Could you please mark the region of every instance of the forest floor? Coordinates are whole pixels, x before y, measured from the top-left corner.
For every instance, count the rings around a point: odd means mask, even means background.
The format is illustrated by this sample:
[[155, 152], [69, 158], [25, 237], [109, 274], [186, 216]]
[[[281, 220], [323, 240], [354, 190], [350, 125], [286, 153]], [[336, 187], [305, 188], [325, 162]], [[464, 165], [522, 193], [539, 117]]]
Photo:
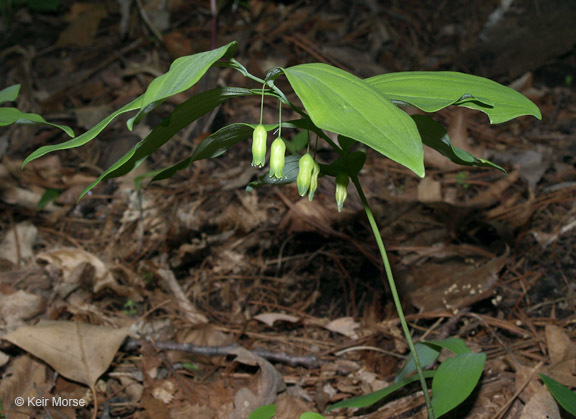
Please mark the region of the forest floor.
[[[294, 185], [244, 190], [261, 172], [251, 166], [250, 141], [236, 145], [220, 158], [197, 162], [171, 179], [146, 186], [139, 195], [134, 186], [135, 175], [181, 161], [206, 136], [230, 122], [259, 122], [260, 97], [231, 100], [182, 131], [131, 174], [104, 182], [78, 202], [80, 192], [140, 140], [178, 104], [201, 90], [222, 85], [260, 88], [229, 69], [214, 69], [195, 87], [166, 101], [131, 132], [121, 117], [85, 146], [47, 155], [21, 168], [24, 158], [38, 147], [66, 140], [59, 130], [18, 125], [2, 129], [0, 139], [0, 398], [6, 417], [246, 418], [256, 406], [275, 403], [278, 418], [299, 418], [302, 412], [318, 412], [329, 418], [424, 418], [424, 395], [416, 385], [370, 408], [325, 410], [335, 402], [388, 387], [401, 368], [408, 352], [371, 233], [358, 196], [351, 189], [342, 214], [336, 211], [333, 182], [321, 178], [314, 202], [300, 198]], [[158, 1], [114, 2], [62, 0], [56, 12], [19, 7], [4, 15], [0, 56], [1, 88], [20, 82], [22, 89], [16, 106], [82, 132], [144, 92], [151, 80], [168, 70], [171, 60], [235, 40], [240, 43], [235, 58], [257, 76], [276, 66], [286, 67], [307, 62], [326, 62], [363, 77], [394, 71], [423, 70], [457, 70], [493, 78], [522, 92], [540, 107], [543, 119], [525, 117], [493, 126], [483, 114], [451, 107], [436, 114], [456, 145], [506, 168], [508, 175], [495, 170], [458, 167], [427, 150], [425, 179], [372, 151], [360, 176], [384, 238], [416, 341], [461, 337], [474, 352], [484, 351], [488, 358], [479, 388], [451, 418], [567, 417], [544, 389], [537, 373], [545, 373], [569, 387], [576, 387], [576, 260], [576, 127], [574, 42], [568, 39], [563, 50], [539, 48], [507, 67], [480, 54], [489, 42], [487, 21], [500, 2], [471, 1], [437, 2], [406, 1], [385, 7], [369, 1], [221, 2], [215, 32], [208, 1]], [[76, 401], [81, 406], [15, 405], [16, 397], [48, 398], [54, 396]], [[277, 119], [277, 105], [271, 101], [264, 106], [264, 122]], [[318, 159], [330, 162], [330, 149], [319, 146]], [[529, 8], [507, 11], [525, 18]]]

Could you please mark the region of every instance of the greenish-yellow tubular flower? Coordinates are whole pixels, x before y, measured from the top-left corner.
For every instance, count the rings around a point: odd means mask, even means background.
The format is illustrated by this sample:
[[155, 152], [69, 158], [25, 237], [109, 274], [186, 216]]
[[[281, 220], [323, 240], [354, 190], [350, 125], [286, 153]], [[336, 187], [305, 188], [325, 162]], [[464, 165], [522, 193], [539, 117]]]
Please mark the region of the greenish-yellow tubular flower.
[[310, 154], [307, 153], [299, 159], [299, 169], [296, 182], [297, 184], [299, 195], [302, 196], [306, 195], [310, 187], [313, 168], [314, 168], [314, 160]]
[[277, 137], [273, 142], [271, 146], [270, 165], [270, 176], [274, 178], [281, 179], [283, 178], [283, 171], [285, 163], [285, 157], [286, 145], [284, 141], [281, 137]]
[[344, 173], [341, 173], [336, 176], [336, 187], [335, 196], [337, 204], [338, 212], [341, 212], [345, 201], [347, 197], [347, 188], [349, 183], [349, 179], [348, 175]]
[[252, 166], [263, 167], [266, 163], [267, 132], [263, 125], [261, 124], [254, 129], [253, 135], [252, 150], [253, 157]]
[[308, 196], [309, 201], [313, 201], [314, 194], [318, 186], [318, 177], [320, 173], [320, 166], [315, 160], [314, 162], [313, 169], [312, 169], [310, 185]]

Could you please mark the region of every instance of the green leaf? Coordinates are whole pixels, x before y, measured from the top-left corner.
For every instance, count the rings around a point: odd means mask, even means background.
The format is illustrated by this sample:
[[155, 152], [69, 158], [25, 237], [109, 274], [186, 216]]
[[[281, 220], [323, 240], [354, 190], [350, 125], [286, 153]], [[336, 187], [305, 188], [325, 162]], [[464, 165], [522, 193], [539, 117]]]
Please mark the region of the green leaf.
[[[436, 348], [425, 344], [420, 342], [415, 344], [415, 347], [418, 358], [423, 368], [424, 368], [432, 364], [436, 360], [440, 353], [440, 350]], [[412, 353], [410, 353], [404, 365], [400, 371], [395, 378], [394, 383], [400, 382], [413, 373], [417, 370]]]
[[550, 377], [543, 374], [538, 374], [552, 395], [561, 407], [571, 414], [576, 416], [576, 394], [567, 387], [559, 383]]
[[237, 42], [233, 41], [226, 45], [213, 50], [179, 58], [172, 63], [168, 72], [154, 79], [148, 87], [142, 98], [141, 107], [137, 115], [129, 121], [128, 128], [132, 129], [133, 122], [149, 110], [157, 103], [169, 97], [184, 91], [194, 85], [206, 72], [212, 65], [225, 56], [231, 56], [237, 48]]
[[265, 185], [282, 185], [296, 182], [297, 177], [299, 169], [299, 161], [301, 156], [297, 155], [291, 155], [286, 157], [285, 161], [284, 172], [284, 177], [280, 179], [270, 176], [270, 172], [268, 170], [266, 174], [259, 177], [258, 180], [250, 183], [246, 187], [246, 191], [250, 192], [252, 190]]
[[486, 78], [455, 72], [427, 72], [419, 71], [415, 72], [392, 73], [375, 76], [364, 80], [390, 100], [402, 103], [407, 103], [427, 112], [434, 112], [451, 105], [457, 105], [481, 111], [487, 114], [492, 123], [502, 123], [522, 115], [531, 115], [541, 120], [541, 113], [536, 105], [520, 93]]
[[175, 164], [168, 167], [149, 172], [139, 176], [135, 180], [137, 189], [142, 181], [147, 178], [152, 178], [150, 182], [153, 182], [169, 178], [179, 171], [187, 168], [195, 161], [219, 156], [225, 153], [232, 146], [250, 137], [256, 124], [231, 124], [206, 137], [194, 151], [191, 156]]
[[472, 392], [476, 386], [482, 374], [486, 358], [486, 353], [462, 353], [453, 358], [449, 358], [442, 362], [438, 368], [432, 382], [432, 405], [435, 416], [439, 417], [455, 408], [465, 400]]
[[424, 341], [420, 343], [433, 347], [439, 348], [443, 348], [447, 349], [457, 355], [463, 354], [472, 352], [466, 345], [465, 341], [461, 339], [455, 338], [450, 337], [442, 340], [434, 341]]
[[417, 126], [424, 144], [434, 149], [446, 157], [454, 163], [466, 166], [495, 168], [505, 173], [505, 169], [485, 159], [477, 158], [468, 152], [453, 146], [446, 130], [441, 124], [426, 116], [420, 115], [414, 115], [412, 116]]
[[41, 197], [37, 205], [37, 208], [39, 211], [44, 209], [48, 204], [54, 201], [60, 196], [61, 192], [61, 190], [51, 188], [47, 188]]
[[29, 155], [24, 161], [22, 166], [24, 167], [26, 164], [51, 152], [69, 149], [79, 147], [87, 143], [93, 139], [107, 126], [111, 123], [113, 119], [122, 114], [128, 112], [138, 109], [142, 100], [142, 96], [139, 97], [128, 103], [105, 118], [89, 130], [75, 138], [74, 138], [63, 143], [41, 147]]
[[[385, 397], [411, 383], [419, 380], [419, 376], [415, 375], [401, 381], [378, 391], [338, 402], [328, 408], [327, 411], [332, 411], [332, 410], [344, 407], [351, 408], [361, 408], [373, 405]], [[431, 378], [435, 376], [436, 371], [424, 371], [424, 378]]]
[[276, 414], [276, 407], [273, 403], [269, 405], [261, 406], [256, 409], [249, 415], [249, 419], [269, 419], [273, 418]]
[[0, 126], [6, 126], [14, 123], [23, 124], [40, 124], [54, 127], [62, 130], [71, 137], [74, 137], [74, 133], [72, 129], [66, 126], [47, 122], [42, 116], [34, 113], [24, 113], [17, 109], [12, 107], [0, 107]]
[[404, 112], [396, 107], [377, 90], [364, 81], [353, 75], [337, 68], [324, 64], [317, 63], [294, 66], [283, 70], [314, 124], [321, 129], [328, 130], [354, 139], [367, 145], [386, 156], [412, 170], [420, 177], [424, 177], [423, 148], [418, 131], [412, 119]]
[[21, 85], [20, 84], [17, 84], [10, 86], [0, 91], [0, 103], [15, 101], [17, 99]]
[[317, 413], [313, 412], [304, 412], [300, 417], [300, 419], [325, 419], [325, 417]]
[[139, 166], [146, 158], [169, 140], [176, 133], [196, 119], [215, 108], [216, 106], [233, 97], [258, 94], [251, 90], [240, 88], [216, 88], [198, 94], [176, 107], [172, 113], [157, 126], [152, 131], [148, 136], [137, 144], [103, 173], [101, 174], [99, 178], [90, 185], [81, 193], [80, 198], [99, 183], [103, 180], [121, 176], [129, 172]]
[[[447, 338], [447, 339], [436, 341], [423, 341], [415, 344], [417, 354], [421, 363], [422, 367], [430, 366], [438, 357], [442, 348], [447, 349], [457, 355], [459, 354], [471, 352], [467, 346], [464, 340], [456, 338]], [[410, 353], [404, 366], [395, 378], [395, 382], [397, 382], [416, 371], [416, 368], [412, 352]]]

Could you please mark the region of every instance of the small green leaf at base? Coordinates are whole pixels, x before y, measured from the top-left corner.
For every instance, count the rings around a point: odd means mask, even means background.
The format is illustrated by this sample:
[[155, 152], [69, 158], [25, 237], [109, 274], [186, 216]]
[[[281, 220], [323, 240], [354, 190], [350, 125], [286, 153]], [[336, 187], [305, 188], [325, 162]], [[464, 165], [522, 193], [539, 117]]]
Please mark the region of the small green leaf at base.
[[453, 358], [448, 358], [443, 362], [439, 366], [432, 382], [432, 405], [435, 416], [439, 417], [450, 411], [459, 405], [468, 398], [478, 383], [483, 371], [484, 366], [486, 359], [486, 354], [482, 353], [462, 353]]
[[276, 414], [276, 407], [273, 403], [269, 405], [261, 406], [256, 409], [249, 415], [249, 419], [272, 419]]
[[571, 414], [576, 416], [576, 394], [567, 387], [559, 383], [550, 377], [543, 374], [538, 374], [544, 383], [551, 394], [561, 407]]
[[[378, 391], [349, 399], [338, 402], [328, 408], [327, 411], [331, 411], [340, 408], [361, 408], [370, 406], [378, 402], [389, 395], [409, 384], [419, 380], [417, 374], [412, 376]], [[424, 371], [424, 378], [431, 378], [435, 376], [436, 371]]]

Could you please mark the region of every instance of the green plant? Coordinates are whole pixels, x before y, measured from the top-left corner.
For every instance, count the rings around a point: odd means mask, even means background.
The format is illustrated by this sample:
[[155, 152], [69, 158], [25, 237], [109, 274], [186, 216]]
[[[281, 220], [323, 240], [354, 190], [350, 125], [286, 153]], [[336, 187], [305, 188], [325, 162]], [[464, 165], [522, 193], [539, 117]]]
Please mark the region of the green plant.
[[[255, 88], [221, 87], [200, 93], [181, 104], [146, 137], [104, 172], [82, 192], [81, 197], [103, 180], [124, 175], [137, 167], [181, 129], [225, 101], [237, 97], [255, 95], [274, 98], [280, 105], [279, 123], [266, 124], [234, 123], [222, 128], [203, 140], [189, 157], [171, 166], [136, 177], [136, 187], [140, 188], [144, 179], [155, 181], [168, 178], [198, 160], [220, 156], [234, 145], [253, 136], [253, 165], [260, 167], [266, 164], [266, 138], [269, 131], [292, 129], [307, 132], [307, 149], [304, 155], [283, 156], [286, 146], [278, 134], [272, 157], [272, 169], [247, 186], [248, 191], [259, 186], [297, 183], [299, 194], [312, 200], [319, 176], [335, 177], [336, 183], [337, 210], [342, 210], [350, 180], [358, 192], [381, 256], [388, 283], [411, 354], [410, 358], [400, 375], [402, 379], [388, 389], [361, 397], [364, 406], [375, 402], [394, 390], [414, 381], [420, 381], [430, 418], [444, 414], [463, 401], [478, 383], [484, 365], [485, 354], [472, 354], [460, 340], [449, 340], [414, 344], [402, 308], [382, 238], [379, 229], [360, 182], [359, 173], [365, 161], [365, 150], [355, 146], [360, 143], [403, 165], [420, 177], [424, 177], [423, 144], [433, 148], [454, 162], [466, 166], [502, 168], [453, 146], [444, 127], [427, 116], [410, 116], [400, 108], [406, 105], [412, 105], [426, 112], [434, 112], [451, 105], [478, 110], [487, 114], [492, 123], [501, 123], [522, 115], [531, 115], [541, 119], [540, 111], [532, 102], [517, 92], [484, 78], [453, 72], [415, 72], [384, 74], [363, 80], [335, 67], [318, 63], [271, 69], [263, 79], [249, 73], [247, 69], [232, 57], [237, 45], [233, 42], [217, 49], [177, 59], [172, 64], [168, 72], [152, 81], [145, 93], [111, 114], [82, 135], [60, 144], [42, 147], [29, 155], [24, 164], [54, 151], [82, 146], [94, 138], [119, 115], [129, 112], [137, 112], [127, 123], [129, 129], [167, 98], [190, 88], [213, 66], [232, 67], [257, 84]], [[325, 140], [340, 156], [329, 164], [319, 164], [310, 143], [310, 133], [314, 133], [317, 141]], [[440, 348], [447, 348], [457, 356], [442, 363], [436, 371], [424, 371], [420, 358], [426, 359], [426, 365], [436, 359]], [[302, 104], [291, 102], [275, 82], [278, 77], [285, 77]], [[290, 121], [281, 121], [281, 109], [283, 105], [291, 108], [300, 117]], [[433, 398], [429, 396], [426, 378], [432, 378]], [[339, 136], [336, 143], [324, 131], [331, 131]], [[459, 388], [451, 386], [451, 380], [458, 380]], [[347, 402], [341, 402], [330, 408], [343, 407]]]

